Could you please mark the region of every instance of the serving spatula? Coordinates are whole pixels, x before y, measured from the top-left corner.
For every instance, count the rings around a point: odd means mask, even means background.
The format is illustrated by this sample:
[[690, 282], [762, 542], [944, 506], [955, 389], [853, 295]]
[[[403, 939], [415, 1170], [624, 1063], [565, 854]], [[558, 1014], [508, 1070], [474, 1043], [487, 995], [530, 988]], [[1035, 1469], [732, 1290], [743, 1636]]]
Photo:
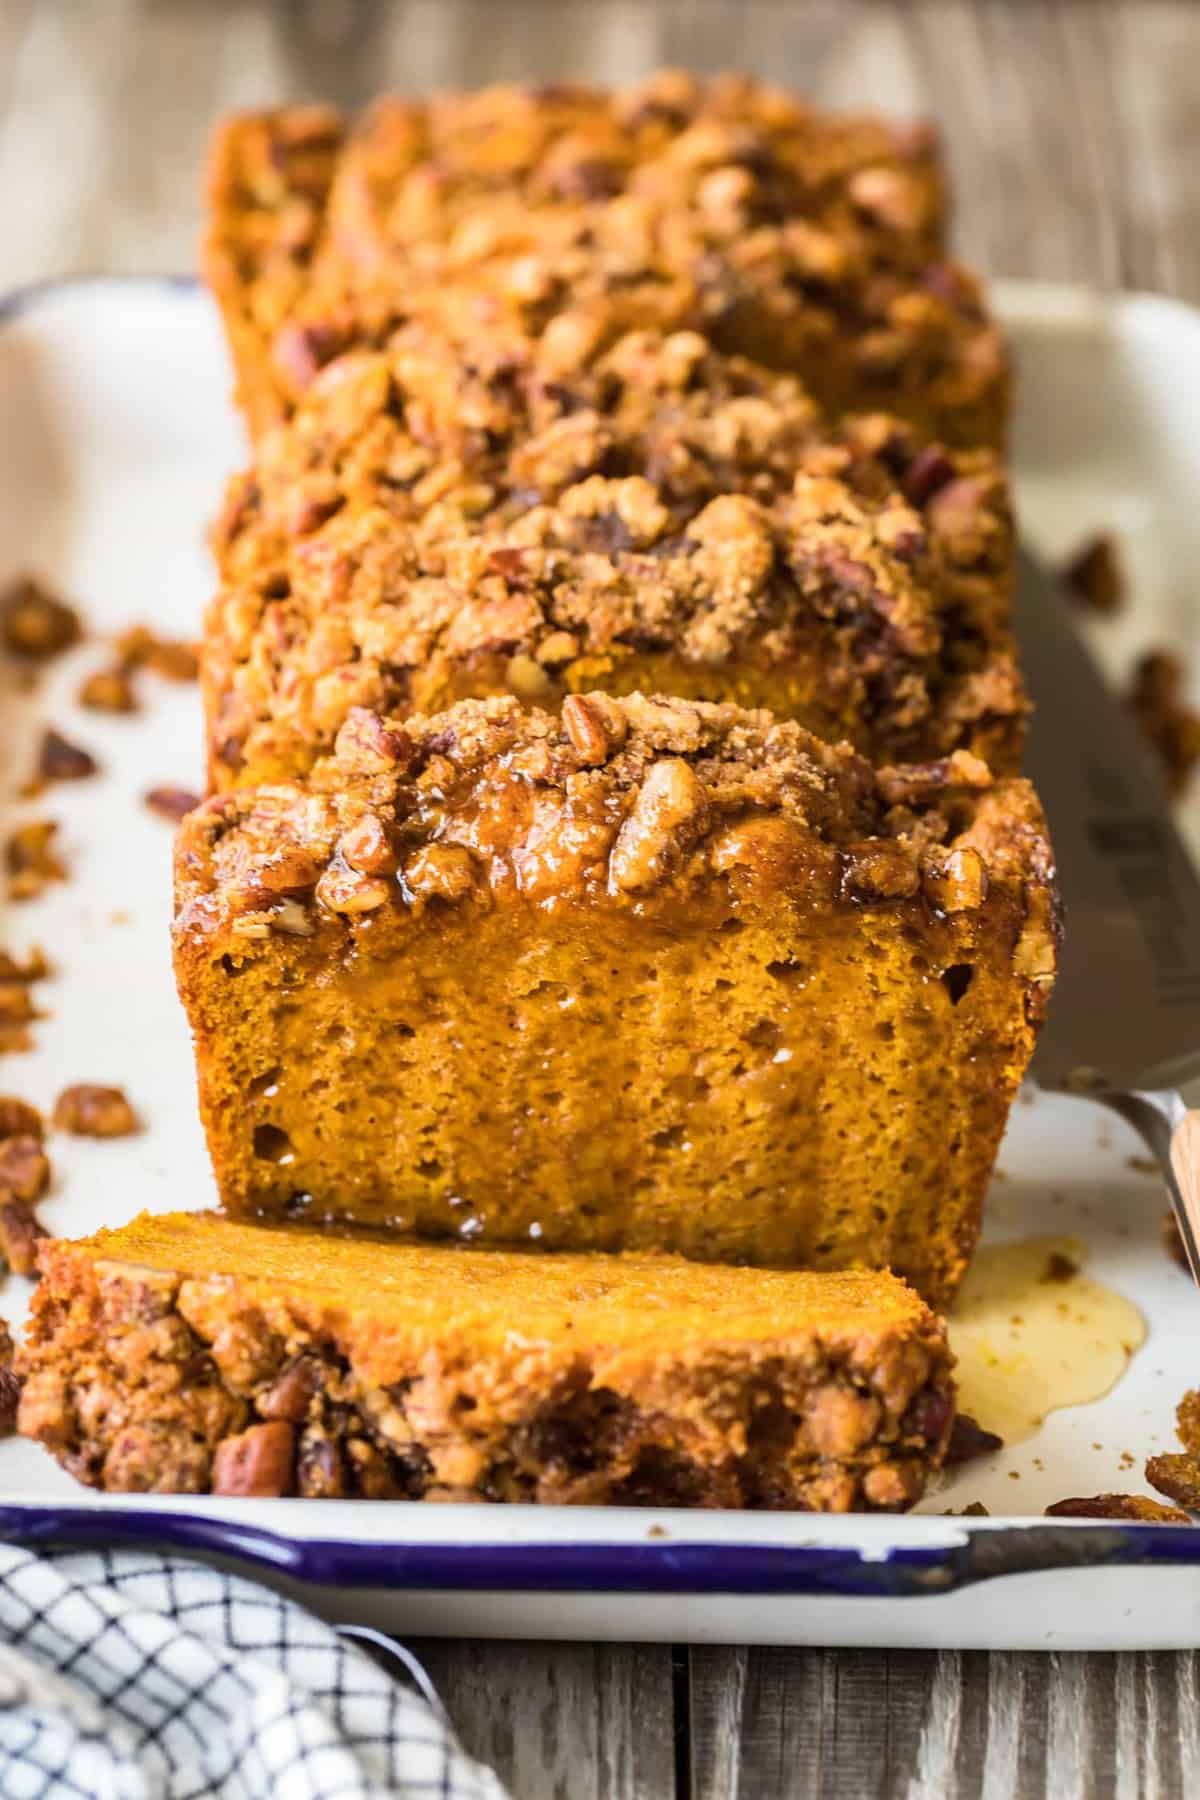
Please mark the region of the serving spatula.
[[1064, 903], [1065, 933], [1059, 977], [1032, 1067], [1039, 1086], [1092, 1097], [1117, 1111], [1133, 1124], [1161, 1165], [1194, 1278], [1200, 1283], [1200, 878], [1172, 823], [1163, 783], [1134, 721], [1104, 680], [1070, 617], [1067, 600], [1053, 576], [1025, 553], [1021, 554], [1016, 619], [1024, 669], [1035, 707], [1026, 761], [1048, 815]]

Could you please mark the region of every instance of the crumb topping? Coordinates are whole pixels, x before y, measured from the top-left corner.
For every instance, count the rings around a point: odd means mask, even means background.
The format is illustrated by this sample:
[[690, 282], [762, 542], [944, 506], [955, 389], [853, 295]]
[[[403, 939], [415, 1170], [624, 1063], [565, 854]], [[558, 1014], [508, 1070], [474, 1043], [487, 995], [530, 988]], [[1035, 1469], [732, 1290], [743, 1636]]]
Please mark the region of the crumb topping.
[[914, 431], [879, 414], [849, 418], [832, 434], [799, 382], [716, 351], [696, 333], [626, 332], [570, 370], [550, 365], [543, 344], [502, 334], [469, 346], [415, 327], [386, 354], [350, 354], [326, 369], [290, 426], [265, 439], [256, 468], [233, 482], [213, 537], [225, 584], [211, 610], [206, 687], [218, 760], [234, 770], [262, 755], [297, 773], [330, 743], [349, 706], [427, 711], [463, 694], [505, 688], [532, 702], [593, 685], [622, 658], [665, 654], [698, 671], [746, 661], [767, 672], [820, 652], [824, 705], [840, 730], [899, 751], [967, 742], [981, 719], [1019, 719], [1024, 707], [1006, 626], [1013, 532], [1001, 463], [990, 452], [931, 453]]
[[288, 409], [324, 364], [352, 343], [382, 343], [404, 318], [453, 312], [479, 322], [508, 314], [567, 343], [591, 333], [595, 311], [620, 303], [628, 322], [697, 327], [780, 367], [801, 366], [826, 387], [822, 402], [845, 407], [847, 387], [927, 393], [936, 409], [991, 414], [965, 425], [958, 442], [993, 441], [1001, 429], [1006, 369], [1003, 348], [969, 275], [941, 259], [945, 205], [935, 138], [928, 130], [821, 113], [770, 87], [736, 76], [707, 81], [670, 71], [622, 91], [501, 87], [419, 101], [379, 101], [342, 143], [337, 122], [327, 119], [298, 151], [285, 140], [296, 127], [288, 111], [232, 122], [215, 146], [208, 266], [213, 284], [231, 303], [277, 394], [255, 397], [261, 422]]

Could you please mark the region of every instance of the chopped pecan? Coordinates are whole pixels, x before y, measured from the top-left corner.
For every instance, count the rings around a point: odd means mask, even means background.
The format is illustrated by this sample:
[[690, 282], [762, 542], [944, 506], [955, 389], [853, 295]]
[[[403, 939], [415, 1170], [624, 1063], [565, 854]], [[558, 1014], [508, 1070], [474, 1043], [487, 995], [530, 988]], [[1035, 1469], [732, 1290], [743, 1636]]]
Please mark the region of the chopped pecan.
[[946, 485], [955, 477], [955, 467], [946, 451], [939, 444], [930, 444], [921, 449], [913, 459], [903, 477], [903, 490], [905, 495], [915, 506], [922, 507], [938, 490]]
[[257, 1410], [266, 1419], [279, 1419], [298, 1424], [303, 1420], [320, 1385], [320, 1373], [312, 1357], [300, 1356], [285, 1366], [270, 1387], [260, 1394], [257, 1401]]
[[414, 747], [411, 739], [401, 727], [387, 725], [379, 715], [363, 707], [353, 707], [335, 737], [335, 754], [352, 774], [387, 773], [396, 768], [407, 768], [413, 757]]
[[582, 762], [589, 765], [603, 764], [607, 759], [612, 749], [608, 723], [601, 708], [595, 704], [594, 698], [571, 694], [564, 699], [561, 711], [562, 723], [573, 746]]
[[7, 1137], [0, 1141], [0, 1198], [32, 1203], [44, 1193], [49, 1182], [50, 1166], [39, 1136], [30, 1134]]
[[59, 1095], [52, 1112], [55, 1128], [73, 1135], [101, 1138], [110, 1138], [134, 1134], [141, 1128], [136, 1114], [124, 1092], [120, 1087], [83, 1083], [70, 1086]]
[[165, 786], [151, 789], [145, 794], [145, 803], [151, 810], [173, 822], [179, 822], [200, 804], [200, 796], [183, 788]]
[[5, 853], [10, 899], [23, 900], [37, 897], [50, 882], [66, 879], [66, 868], [51, 846], [58, 829], [57, 822], [48, 820], [35, 820], [16, 828], [8, 840]]
[[1062, 568], [1063, 579], [1077, 598], [1097, 613], [1110, 615], [1120, 611], [1126, 599], [1126, 581], [1118, 544], [1112, 534], [1102, 533], [1090, 539], [1079, 548]]
[[424, 847], [415, 854], [404, 869], [403, 881], [406, 892], [419, 899], [435, 898], [450, 901], [456, 900], [472, 890], [476, 882], [476, 862], [471, 850], [457, 844], [437, 842]]
[[920, 891], [921, 879], [917, 858], [912, 850], [898, 841], [877, 839], [850, 846], [842, 853], [841, 891], [843, 898], [858, 900], [896, 899], [909, 897]]
[[80, 705], [91, 710], [116, 714], [129, 714], [138, 710], [138, 700], [127, 669], [119, 664], [94, 672], [83, 680], [77, 696]]
[[35, 778], [39, 783], [83, 779], [95, 774], [99, 766], [95, 758], [87, 751], [71, 742], [51, 727], [44, 732], [39, 751]]
[[1194, 768], [1200, 761], [1200, 713], [1186, 700], [1187, 672], [1181, 659], [1169, 651], [1153, 651], [1142, 657], [1136, 667], [1129, 696], [1129, 704], [1147, 740], [1158, 754], [1165, 771], [1169, 791], [1176, 796], [1183, 791]]
[[1200, 1458], [1187, 1452], [1161, 1454], [1148, 1459], [1145, 1465], [1145, 1476], [1149, 1483], [1179, 1505], [1193, 1511], [1200, 1511]]
[[1193, 1455], [1200, 1456], [1200, 1390], [1193, 1389], [1186, 1391], [1176, 1410], [1176, 1424], [1179, 1437], [1185, 1449]]
[[1148, 1496], [1113, 1493], [1107, 1493], [1089, 1497], [1078, 1497], [1061, 1500], [1045, 1509], [1045, 1516], [1085, 1518], [1121, 1521], [1156, 1522], [1187, 1525], [1192, 1522], [1185, 1512], [1165, 1506]]
[[334, 862], [325, 871], [316, 884], [315, 895], [317, 902], [328, 910], [346, 915], [355, 915], [373, 911], [385, 905], [394, 890], [392, 884], [385, 879], [365, 874], [340, 862]]
[[1003, 1448], [1003, 1438], [980, 1426], [976, 1420], [969, 1415], [957, 1413], [952, 1427], [945, 1460], [947, 1467], [955, 1466], [980, 1456], [993, 1454]]
[[286, 1494], [292, 1486], [295, 1455], [295, 1433], [291, 1424], [282, 1419], [251, 1426], [240, 1434], [221, 1440], [214, 1453], [211, 1482], [213, 1493], [231, 1497], [276, 1497]]
[[0, 634], [6, 647], [14, 653], [35, 660], [48, 659], [77, 644], [82, 634], [80, 619], [74, 609], [53, 594], [33, 577], [23, 577], [0, 599]]
[[40, 1112], [30, 1104], [19, 1097], [0, 1094], [0, 1140], [15, 1138], [30, 1138], [40, 1142], [44, 1134], [44, 1125]]
[[130, 627], [116, 639], [115, 647], [120, 666], [131, 669], [146, 667], [170, 680], [184, 682], [194, 681], [198, 676], [199, 660], [195, 646], [183, 641], [161, 638], [146, 626]]
[[338, 851], [343, 861], [355, 870], [367, 875], [386, 875], [395, 873], [398, 866], [398, 856], [387, 830], [382, 821], [374, 814], [366, 814], [344, 832], [338, 842]]
[[940, 912], [950, 914], [973, 910], [983, 905], [988, 892], [988, 870], [979, 852], [968, 845], [947, 852], [939, 850], [926, 852], [921, 861], [921, 885], [928, 900]]
[[304, 1497], [321, 1498], [344, 1498], [350, 1491], [345, 1459], [337, 1442], [317, 1426], [302, 1431], [298, 1448], [296, 1480], [298, 1494]]
[[12, 1345], [6, 1331], [7, 1347], [3, 1361], [0, 1361], [0, 1436], [11, 1436], [16, 1429], [22, 1384], [12, 1365]]
[[705, 829], [709, 808], [704, 788], [688, 761], [670, 756], [653, 763], [637, 794], [632, 811], [622, 825], [610, 858], [610, 880], [621, 891], [635, 891], [650, 885], [666, 873], [670, 861]]
[[0, 981], [28, 984], [43, 979], [51, 972], [47, 958], [41, 949], [35, 947], [29, 951], [23, 961], [4, 950], [0, 950]]
[[879, 791], [888, 804], [903, 805], [938, 798], [946, 789], [958, 787], [974, 790], [988, 789], [994, 779], [987, 764], [970, 752], [959, 750], [947, 757], [928, 762], [883, 767], [877, 771], [876, 780]]
[[25, 1200], [3, 1198], [4, 1190], [0, 1187], [0, 1255], [14, 1273], [29, 1277], [37, 1274], [37, 1244], [48, 1236], [36, 1218], [31, 1203]]

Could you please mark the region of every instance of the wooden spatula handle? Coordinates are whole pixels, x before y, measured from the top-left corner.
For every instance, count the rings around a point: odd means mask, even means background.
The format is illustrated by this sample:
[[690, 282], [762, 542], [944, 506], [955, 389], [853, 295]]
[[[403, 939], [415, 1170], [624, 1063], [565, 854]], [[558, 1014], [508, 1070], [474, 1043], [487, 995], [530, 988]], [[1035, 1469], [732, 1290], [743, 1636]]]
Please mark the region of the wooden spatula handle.
[[[1179, 1201], [1190, 1225], [1192, 1243], [1200, 1247], [1200, 1110], [1193, 1108], [1183, 1113], [1175, 1124], [1170, 1140], [1170, 1158]], [[1193, 1274], [1200, 1282], [1200, 1270], [1193, 1266]], [[1186, 1246], [1187, 1234], [1182, 1232]]]

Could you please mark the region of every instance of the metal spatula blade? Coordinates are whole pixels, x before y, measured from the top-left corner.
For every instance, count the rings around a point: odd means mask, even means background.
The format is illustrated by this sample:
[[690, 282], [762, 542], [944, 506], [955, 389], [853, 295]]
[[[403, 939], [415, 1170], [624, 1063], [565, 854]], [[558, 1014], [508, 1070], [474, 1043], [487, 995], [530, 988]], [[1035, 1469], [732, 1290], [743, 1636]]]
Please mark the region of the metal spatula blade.
[[1024, 669], [1035, 706], [1027, 763], [1048, 815], [1064, 903], [1066, 928], [1060, 973], [1032, 1069], [1040, 1086], [1092, 1095], [1122, 1113], [1138, 1128], [1161, 1163], [1194, 1276], [1200, 1282], [1200, 878], [1173, 825], [1162, 782], [1132, 718], [1105, 682], [1075, 627], [1059, 584], [1031, 556], [1021, 554], [1016, 618]]

